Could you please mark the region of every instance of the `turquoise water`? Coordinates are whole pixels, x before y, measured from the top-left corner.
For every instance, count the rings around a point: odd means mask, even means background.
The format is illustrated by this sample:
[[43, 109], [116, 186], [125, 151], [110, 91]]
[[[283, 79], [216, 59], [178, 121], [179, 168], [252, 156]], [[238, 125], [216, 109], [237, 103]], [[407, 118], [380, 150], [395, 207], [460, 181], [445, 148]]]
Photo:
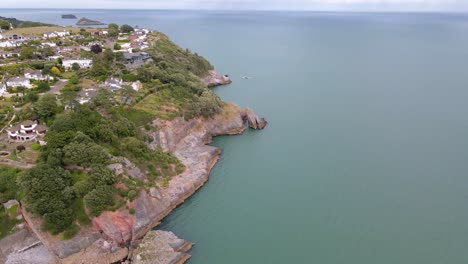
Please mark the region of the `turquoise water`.
[[[468, 14], [372, 14], [173, 11], [78, 11], [70, 12], [102, 21], [136, 24], [155, 28], [165, 32], [181, 45], [206, 56], [220, 71], [231, 75], [235, 83], [215, 89], [223, 99], [253, 108], [271, 122], [265, 131], [248, 131], [242, 136], [217, 138], [213, 144], [223, 149], [223, 155], [211, 174], [210, 180], [202, 189], [165, 219], [161, 227], [195, 243], [190, 264], [243, 263], [396, 264], [460, 264], [468, 262], [468, 107]], [[0, 14], [57, 23], [63, 22], [57, 15], [71, 11], [0, 10]], [[241, 79], [242, 74], [252, 76], [250, 80]]]

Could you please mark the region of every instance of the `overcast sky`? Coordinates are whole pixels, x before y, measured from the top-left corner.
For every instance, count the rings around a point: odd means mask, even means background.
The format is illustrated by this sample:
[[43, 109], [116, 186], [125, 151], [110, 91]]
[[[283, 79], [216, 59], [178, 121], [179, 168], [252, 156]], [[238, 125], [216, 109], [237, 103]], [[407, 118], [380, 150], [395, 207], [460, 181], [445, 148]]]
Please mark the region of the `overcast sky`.
[[232, 9], [239, 10], [247, 9], [258, 10], [322, 10], [367, 11], [468, 11], [468, 0], [133, 0], [82, 0], [78, 1], [56, 0], [0, 0], [0, 8], [105, 8], [114, 9], [118, 8], [155, 9], [219, 9], [228, 10]]

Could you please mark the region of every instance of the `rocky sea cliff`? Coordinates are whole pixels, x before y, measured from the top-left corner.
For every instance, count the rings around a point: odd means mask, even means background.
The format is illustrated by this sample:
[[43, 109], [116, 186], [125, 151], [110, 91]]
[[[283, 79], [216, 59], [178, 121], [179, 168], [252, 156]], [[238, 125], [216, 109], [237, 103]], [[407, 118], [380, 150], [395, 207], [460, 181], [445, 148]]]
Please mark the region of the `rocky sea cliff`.
[[[124, 261], [128, 263], [183, 263], [191, 256], [185, 252], [191, 248], [191, 243], [181, 240], [173, 234], [160, 231], [151, 231], [166, 216], [175, 208], [187, 199], [207, 181], [211, 170], [221, 154], [221, 150], [215, 147], [207, 145], [215, 136], [224, 135], [235, 135], [242, 134], [248, 126], [253, 129], [263, 129], [267, 123], [264, 118], [259, 118], [250, 108], [243, 109], [231, 103], [224, 103], [222, 112], [208, 119], [200, 118], [185, 120], [181, 117], [170, 120], [155, 119], [152, 123], [153, 129], [147, 133], [153, 139], [149, 147], [155, 149], [158, 145], [165, 151], [173, 153], [187, 168], [183, 173], [172, 178], [164, 188], [153, 188], [143, 192], [128, 206], [135, 211], [133, 215], [123, 210], [113, 212], [107, 211], [92, 219], [92, 225], [81, 230], [79, 234], [69, 240], [61, 240], [57, 237], [41, 230], [39, 218], [30, 214], [25, 210], [21, 211], [31, 231], [27, 233], [31, 241], [37, 241], [37, 246], [31, 247], [41, 252], [42, 258], [35, 258], [30, 250], [18, 251], [18, 246], [3, 250], [1, 257], [7, 263], [67, 263], [71, 264], [86, 263], [118, 263]], [[206, 85], [213, 86], [226, 84], [231, 82], [228, 76], [221, 76], [213, 71], [204, 81]], [[120, 171], [139, 177], [139, 171], [129, 162], [115, 165], [116, 173]]]

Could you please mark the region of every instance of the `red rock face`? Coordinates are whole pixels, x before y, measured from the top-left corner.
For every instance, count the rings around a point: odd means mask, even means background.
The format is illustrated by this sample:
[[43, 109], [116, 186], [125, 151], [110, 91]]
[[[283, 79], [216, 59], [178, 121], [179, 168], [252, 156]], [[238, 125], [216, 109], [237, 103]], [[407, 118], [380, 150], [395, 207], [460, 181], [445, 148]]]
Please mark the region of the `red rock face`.
[[131, 215], [125, 214], [122, 212], [109, 212], [107, 211], [102, 213], [99, 217], [94, 218], [92, 221], [93, 227], [97, 230], [101, 232], [107, 237], [115, 242], [120, 245], [124, 245], [132, 239], [132, 229], [134, 222], [134, 217]]

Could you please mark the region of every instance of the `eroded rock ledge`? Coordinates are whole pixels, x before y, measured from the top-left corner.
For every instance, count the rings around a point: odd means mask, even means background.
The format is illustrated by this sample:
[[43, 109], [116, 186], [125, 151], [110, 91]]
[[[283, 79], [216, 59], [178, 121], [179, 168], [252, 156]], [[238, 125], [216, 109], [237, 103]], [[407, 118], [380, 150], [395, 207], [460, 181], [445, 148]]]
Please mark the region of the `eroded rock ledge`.
[[[211, 170], [217, 161], [221, 153], [220, 149], [207, 145], [215, 135], [234, 135], [243, 133], [246, 128], [246, 122], [252, 129], [263, 129], [267, 123], [264, 118], [260, 118], [250, 109], [242, 109], [234, 104], [226, 103], [221, 113], [212, 118], [207, 120], [200, 118], [186, 121], [182, 118], [177, 118], [170, 121], [156, 120], [152, 123], [158, 130], [148, 134], [154, 139], [150, 145], [151, 149], [159, 146], [166, 151], [170, 151], [185, 165], [186, 169], [183, 173], [172, 178], [167, 187], [153, 188], [147, 192], [143, 191], [128, 207], [134, 209], [135, 214], [129, 214], [127, 210], [112, 212], [104, 212], [98, 217], [92, 219], [92, 226], [88, 228], [83, 228], [80, 233], [70, 240], [64, 241], [40, 230], [40, 223], [23, 209], [25, 219], [39, 238], [47, 248], [60, 258], [60, 262], [69, 264], [88, 263], [116, 263], [120, 261], [132, 261], [126, 257], [132, 254], [131, 250], [146, 234], [150, 236], [145, 243], [150, 243], [153, 235], [159, 238], [169, 237], [173, 239], [172, 235], [164, 233], [153, 233], [152, 229], [176, 207], [182, 203], [207, 181]], [[172, 247], [172, 253], [167, 256], [179, 256], [179, 262], [143, 262], [143, 258], [137, 259], [133, 258], [134, 263], [183, 263], [189, 256], [176, 248]], [[148, 249], [145, 245], [141, 250]]]
[[202, 79], [205, 84], [209, 87], [219, 86], [220, 85], [224, 85], [232, 83], [232, 81], [228, 75], [220, 75], [217, 71], [213, 70], [210, 70], [208, 75]]
[[185, 253], [192, 248], [192, 243], [177, 237], [171, 232], [158, 230], [148, 232], [139, 244], [137, 248], [134, 250], [130, 259], [133, 264], [150, 264], [173, 263], [183, 263], [189, 259], [191, 255]]

